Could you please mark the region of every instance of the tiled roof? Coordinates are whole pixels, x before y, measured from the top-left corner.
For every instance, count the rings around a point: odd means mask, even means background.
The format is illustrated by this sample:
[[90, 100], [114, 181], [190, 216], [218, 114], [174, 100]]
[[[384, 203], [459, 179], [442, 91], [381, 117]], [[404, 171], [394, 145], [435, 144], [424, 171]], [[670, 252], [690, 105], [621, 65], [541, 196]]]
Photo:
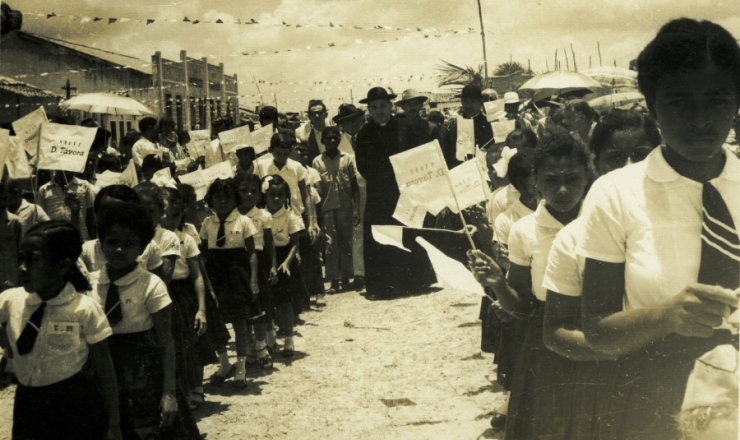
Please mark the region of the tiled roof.
[[61, 96], [49, 91], [41, 89], [7, 77], [0, 76], [0, 89], [8, 91], [26, 97], [60, 98]]
[[145, 74], [152, 75], [152, 70], [151, 61], [142, 60], [135, 57], [92, 47], [68, 41], [23, 31], [19, 31], [20, 34], [25, 35], [76, 51], [89, 56], [95, 57], [119, 66], [129, 68]]

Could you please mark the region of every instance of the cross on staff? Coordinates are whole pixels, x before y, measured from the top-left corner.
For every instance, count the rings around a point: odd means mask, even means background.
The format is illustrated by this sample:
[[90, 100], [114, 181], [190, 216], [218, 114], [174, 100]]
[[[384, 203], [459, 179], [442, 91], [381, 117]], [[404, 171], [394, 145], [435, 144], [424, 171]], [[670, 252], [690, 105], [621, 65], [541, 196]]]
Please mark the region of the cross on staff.
[[62, 87], [61, 88], [61, 89], [66, 91], [66, 99], [70, 99], [72, 90], [76, 91], [77, 89], [76, 87], [72, 87], [70, 84], [70, 80], [68, 78], [66, 81], [66, 85]]

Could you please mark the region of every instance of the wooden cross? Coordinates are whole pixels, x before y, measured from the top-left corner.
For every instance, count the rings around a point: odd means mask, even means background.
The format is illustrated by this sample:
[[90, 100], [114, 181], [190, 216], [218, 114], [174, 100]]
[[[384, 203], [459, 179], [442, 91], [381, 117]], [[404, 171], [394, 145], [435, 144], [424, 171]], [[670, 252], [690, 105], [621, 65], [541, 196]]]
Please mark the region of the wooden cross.
[[72, 90], [76, 91], [78, 89], [75, 87], [71, 87], [69, 79], [66, 80], [66, 85], [61, 88], [61, 89], [66, 91], [66, 99], [70, 99]]

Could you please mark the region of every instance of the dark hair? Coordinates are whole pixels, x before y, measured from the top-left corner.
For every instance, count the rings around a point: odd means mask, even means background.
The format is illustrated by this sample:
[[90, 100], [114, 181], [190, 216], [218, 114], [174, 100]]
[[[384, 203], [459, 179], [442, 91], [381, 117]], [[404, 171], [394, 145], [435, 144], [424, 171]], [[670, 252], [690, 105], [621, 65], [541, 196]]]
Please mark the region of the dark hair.
[[119, 202], [109, 209], [104, 211], [101, 216], [97, 226], [98, 234], [101, 244], [105, 242], [106, 235], [112, 227], [117, 225], [131, 230], [139, 241], [143, 249], [154, 239], [155, 227], [148, 212], [140, 205], [132, 203], [123, 202]]
[[139, 199], [143, 205], [143, 199], [147, 198], [152, 200], [158, 205], [161, 210], [165, 210], [165, 201], [163, 192], [161, 188], [156, 185], [152, 184], [153, 185], [137, 185], [134, 189], [139, 197]]
[[538, 141], [536, 134], [532, 131], [528, 129], [516, 129], [507, 135], [505, 142], [506, 146], [511, 146], [515, 142], [525, 142], [526, 148], [536, 148]]
[[262, 200], [263, 204], [259, 207], [266, 207], [265, 197], [264, 196], [269, 188], [270, 187], [274, 187], [283, 188], [286, 196], [285, 207], [286, 209], [290, 209], [291, 205], [290, 202], [291, 196], [291, 192], [290, 187], [286, 181], [282, 177], [278, 175], [268, 175], [262, 179], [262, 182], [268, 182], [268, 187], [263, 194]]
[[551, 112], [550, 117], [550, 118], [554, 124], [559, 125], [563, 124], [564, 118], [564, 110], [562, 107], [558, 107]]
[[27, 232], [24, 238], [34, 236], [38, 236], [45, 240], [47, 246], [51, 254], [52, 260], [56, 262], [66, 259], [71, 260], [71, 267], [69, 272], [65, 275], [66, 281], [70, 281], [77, 291], [82, 292], [91, 290], [92, 288], [88, 279], [81, 271], [77, 264], [78, 259], [82, 252], [83, 239], [79, 231], [70, 222], [59, 220], [52, 220], [44, 222], [38, 223], [30, 228]]
[[[173, 130], [177, 127], [176, 126], [175, 121], [170, 117], [166, 116], [159, 118], [159, 130], [161, 134], [163, 131], [163, 127], [167, 126], [171, 126]], [[170, 134], [168, 133], [163, 133], [166, 134]]]
[[572, 156], [584, 167], [587, 176], [595, 175], [594, 168], [590, 154], [582, 144], [577, 141], [569, 134], [552, 134], [543, 138], [535, 150], [534, 157], [534, 173], [537, 174], [538, 170], [543, 167], [547, 158], [560, 158]]
[[431, 122], [441, 126], [445, 121], [444, 115], [440, 112], [436, 110], [432, 110], [429, 114], [427, 118], [429, 122]]
[[182, 196], [183, 204], [186, 205], [192, 204], [197, 202], [197, 196], [195, 190], [191, 185], [185, 184], [175, 184], [178, 190]]
[[340, 137], [341, 140], [341, 132], [337, 126], [327, 126], [322, 130], [321, 137], [322, 143], [326, 137], [329, 133], [333, 133]]
[[91, 151], [97, 151], [106, 148], [108, 140], [112, 138], [112, 133], [108, 130], [104, 128], [97, 128], [96, 134], [91, 147]]
[[518, 190], [521, 191], [519, 184], [520, 181], [528, 179], [533, 173], [534, 169], [534, 154], [532, 150], [527, 149], [525, 150], [519, 151], [511, 158], [509, 162], [507, 175], [511, 184]]
[[221, 128], [225, 130], [231, 129], [233, 125], [233, 119], [228, 115], [223, 115], [216, 118], [212, 123], [212, 129]]
[[661, 136], [653, 119], [636, 111], [616, 109], [610, 111], [603, 115], [600, 122], [595, 126], [589, 143], [589, 147], [596, 159], [598, 159], [614, 133], [622, 130], [637, 129], [642, 131], [644, 138], [653, 147], [657, 147], [662, 141]]
[[578, 113], [584, 116], [588, 121], [593, 122], [599, 122], [599, 116], [598, 112], [591, 107], [586, 101], [577, 99], [571, 101], [567, 103], [565, 109]]
[[140, 204], [140, 200], [135, 190], [129, 186], [117, 184], [108, 186], [101, 189], [95, 197], [93, 205], [93, 212], [97, 215], [101, 214], [99, 210], [102, 201], [106, 196], [117, 200], [123, 202], [138, 204]]
[[238, 188], [241, 184], [245, 183], [249, 183], [255, 185], [259, 190], [262, 184], [262, 180], [256, 175], [252, 173], [248, 173], [243, 171], [238, 171], [234, 179], [235, 182]]
[[638, 83], [640, 92], [645, 96], [648, 107], [652, 112], [657, 91], [664, 76], [671, 75], [685, 69], [698, 69], [710, 60], [723, 70], [729, 71], [735, 84], [737, 97], [740, 97], [740, 48], [734, 37], [722, 27], [710, 21], [698, 21], [687, 18], [680, 18], [669, 22], [660, 29], [656, 36], [643, 50], [637, 59]]
[[22, 193], [22, 188], [19, 179], [14, 179], [10, 178], [5, 181], [5, 187], [4, 189], [6, 193], [9, 192], [17, 192]]
[[270, 142], [270, 148], [287, 148], [292, 149], [297, 143], [295, 134], [292, 130], [281, 128], [279, 128], [273, 135]]
[[326, 107], [322, 100], [314, 99], [310, 100], [309, 99], [308, 107], [308, 111], [310, 111], [312, 107], [316, 106], [321, 105], [323, 109], [323, 111], [326, 111]]
[[259, 121], [266, 120], [276, 121], [278, 116], [278, 111], [275, 107], [269, 106], [265, 106], [260, 110], [259, 115]]
[[87, 118], [80, 121], [79, 125], [83, 127], [93, 128], [97, 128], [101, 126], [100, 125], [94, 118]]
[[134, 130], [130, 130], [121, 138], [120, 147], [126, 147], [131, 148], [142, 136], [140, 132]]
[[101, 155], [97, 163], [97, 172], [102, 173], [109, 170], [115, 172], [120, 172], [122, 165], [121, 159], [115, 155], [106, 153], [106, 154]]
[[164, 166], [161, 159], [154, 154], [149, 154], [143, 158], [141, 168], [142, 170], [147, 169], [147, 170], [151, 169], [155, 170], [155, 172], [163, 168]]
[[212, 207], [213, 203], [212, 199], [216, 193], [231, 193], [235, 200], [237, 206], [241, 204], [241, 198], [238, 191], [238, 188], [233, 178], [228, 178], [226, 179], [216, 179], [209, 187], [205, 197], [205, 200], [210, 207]]
[[141, 119], [138, 124], [139, 129], [142, 133], [146, 131], [157, 124], [157, 120], [153, 117], [146, 117], [142, 119]]

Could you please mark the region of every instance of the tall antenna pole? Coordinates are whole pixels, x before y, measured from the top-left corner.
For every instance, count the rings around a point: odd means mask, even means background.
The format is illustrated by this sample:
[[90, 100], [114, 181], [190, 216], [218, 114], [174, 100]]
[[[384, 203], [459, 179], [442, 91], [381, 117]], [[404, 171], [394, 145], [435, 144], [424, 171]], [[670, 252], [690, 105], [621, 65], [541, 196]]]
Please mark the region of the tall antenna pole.
[[604, 66], [603, 65], [602, 62], [602, 58], [600, 50], [600, 44], [597, 40], [597, 48], [599, 57], [600, 67]]
[[488, 84], [488, 74], [487, 59], [485, 41], [485, 34], [480, 0], [477, 0], [481, 30], [482, 43], [484, 63], [484, 75], [485, 83], [483, 88], [486, 88]]

